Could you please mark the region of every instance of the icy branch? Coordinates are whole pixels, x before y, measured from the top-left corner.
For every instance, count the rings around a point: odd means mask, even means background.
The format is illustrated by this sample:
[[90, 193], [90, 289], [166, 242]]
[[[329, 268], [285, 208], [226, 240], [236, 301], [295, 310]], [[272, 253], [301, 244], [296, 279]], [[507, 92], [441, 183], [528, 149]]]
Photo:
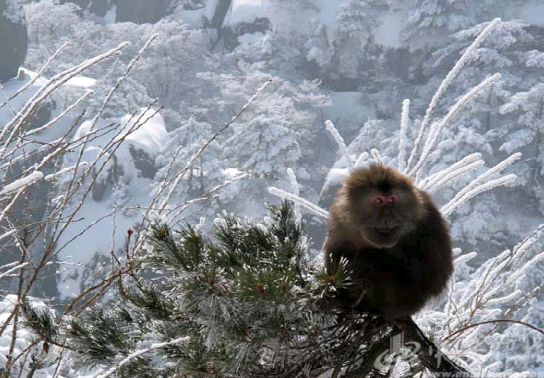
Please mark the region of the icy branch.
[[420, 188], [425, 190], [430, 187], [434, 185], [445, 177], [449, 175], [456, 170], [464, 168], [465, 166], [473, 163], [473, 162], [481, 160], [481, 153], [474, 153], [469, 155], [468, 155], [459, 161], [455, 163], [447, 168], [433, 174], [421, 181], [418, 185]]
[[496, 18], [483, 30], [469, 47], [465, 51], [461, 57], [446, 76], [433, 96], [419, 129], [418, 134], [413, 146], [407, 165], [407, 170], [411, 167], [417, 154], [417, 151], [422, 140], [424, 134], [434, 114], [435, 109], [439, 101], [451, 83], [472, 56], [474, 52], [480, 46], [483, 41], [501, 21], [499, 18]]
[[325, 122], [325, 126], [336, 142], [341, 153], [344, 157], [347, 163], [349, 169], [353, 169], [353, 162], [349, 154], [345, 143], [344, 140], [334, 125], [330, 120], [326, 120]]
[[441, 121], [436, 123], [430, 130], [424, 146], [423, 151], [415, 166], [407, 173], [411, 176], [416, 176], [419, 170], [420, 170], [430, 154], [437, 144], [440, 133], [445, 126], [450, 124], [455, 115], [475, 96], [480, 93], [501, 78], [501, 74], [496, 73], [476, 86], [467, 93], [452, 107], [447, 114]]
[[153, 344], [148, 348], [137, 351], [133, 353], [128, 356], [115, 366], [103, 374], [95, 375], [95, 378], [106, 378], [110, 376], [123, 366], [130, 362], [133, 359], [141, 355], [149, 352], [153, 350], [163, 348], [170, 345], [185, 343], [189, 342], [189, 337], [182, 337], [166, 342]]
[[46, 181], [50, 181], [56, 179], [66, 173], [76, 170], [80, 168], [88, 165], [88, 163], [86, 162], [82, 162], [78, 165], [72, 166], [58, 170], [58, 171], [48, 175], [44, 177], [45, 182]]
[[209, 138], [199, 149], [191, 158], [186, 165], [182, 170], [176, 177], [174, 181], [170, 186], [170, 188], [166, 196], [160, 205], [160, 209], [164, 210], [166, 207], [172, 195], [176, 189], [179, 183], [189, 169], [193, 166], [195, 162], [202, 154], [207, 147], [223, 132], [233, 123], [237, 120], [240, 115], [245, 112], [248, 108], [264, 90], [272, 81], [271, 78], [262, 85], [257, 90], [251, 97], [245, 105], [220, 129]]
[[409, 115], [410, 107], [410, 99], [405, 99], [402, 105], [402, 109], [400, 127], [399, 142], [398, 164], [398, 168], [400, 172], [404, 172], [406, 165], [406, 156], [407, 136], [407, 132], [410, 121]]
[[[300, 189], [296, 176], [292, 168], [287, 168], [287, 172], [291, 186], [294, 195], [298, 197], [300, 194]], [[295, 218], [300, 224], [301, 218], [300, 205], [297, 203], [295, 203], [294, 214], [295, 214]]]
[[[128, 42], [124, 42], [115, 48], [110, 50], [105, 53], [84, 62], [74, 67], [68, 69], [52, 77], [47, 84], [40, 88], [22, 108], [14, 118], [4, 126], [0, 135], [0, 140], [4, 144], [0, 150], [0, 158], [4, 157], [5, 151], [24, 122], [53, 91], [73, 77], [79, 74], [92, 66], [97, 64], [118, 54], [130, 44]], [[6, 140], [3, 139], [11, 129], [11, 132]]]
[[503, 186], [513, 182], [518, 178], [515, 174], [509, 174], [509, 175], [484, 183], [467, 192], [456, 200], [452, 200], [441, 209], [442, 214], [447, 217], [456, 209], [464, 203], [481, 193], [489, 190], [494, 188], [498, 186]]
[[4, 102], [0, 105], [0, 109], [12, 100], [29, 88], [42, 76], [45, 71], [50, 65], [55, 58], [71, 43], [65, 42], [52, 54], [32, 79], [27, 82], [27, 83], [17, 90], [17, 92]]
[[271, 186], [268, 190], [273, 195], [289, 200], [305, 208], [316, 215], [326, 219], [329, 217], [329, 212], [300, 197], [282, 190]]
[[33, 129], [25, 133], [25, 137], [31, 136], [40, 132], [47, 129], [55, 124], [64, 117], [70, 112], [77, 107], [91, 95], [94, 93], [91, 89], [82, 96], [72, 104], [69, 106], [57, 116], [48, 122], [44, 125], [35, 129]]
[[[509, 166], [514, 162], [520, 159], [522, 155], [521, 153], [515, 153], [495, 166], [491, 168], [479, 176], [460, 191], [456, 194], [452, 200], [442, 208], [444, 215], [448, 215], [452, 213], [459, 205], [465, 202], [474, 196], [466, 197], [466, 194], [470, 192], [475, 193], [472, 191], [482, 185], [486, 185], [487, 184], [482, 184], [487, 178], [503, 170]], [[462, 198], [466, 198], [462, 202], [458, 201]], [[499, 185], [507, 184], [509, 182], [505, 182]], [[510, 175], [510, 177], [515, 176], [516, 175]], [[473, 195], [479, 194], [478, 192]], [[496, 182], [498, 180], [493, 180]]]
[[448, 183], [449, 183], [458, 177], [475, 170], [481, 167], [485, 164], [483, 160], [479, 160], [472, 163], [466, 165], [454, 171], [450, 172], [439, 180], [428, 186], [427, 191], [430, 193], [434, 193], [443, 186]]
[[43, 178], [43, 173], [40, 171], [35, 171], [29, 175], [22, 178], [14, 181], [7, 185], [0, 191], [0, 195], [7, 195], [25, 188], [30, 186]]
[[359, 167], [362, 166], [365, 161], [368, 160], [369, 156], [368, 152], [362, 152], [359, 156], [355, 164], [355, 167]]
[[23, 268], [29, 264], [30, 263], [26, 262], [21, 264], [20, 264], [2, 273], [0, 273], [0, 279], [7, 276], [13, 272], [22, 268]]
[[379, 154], [379, 150], [375, 149], [371, 149], [371, 155], [374, 161], [378, 164], [383, 164], [383, 160], [380, 153]]

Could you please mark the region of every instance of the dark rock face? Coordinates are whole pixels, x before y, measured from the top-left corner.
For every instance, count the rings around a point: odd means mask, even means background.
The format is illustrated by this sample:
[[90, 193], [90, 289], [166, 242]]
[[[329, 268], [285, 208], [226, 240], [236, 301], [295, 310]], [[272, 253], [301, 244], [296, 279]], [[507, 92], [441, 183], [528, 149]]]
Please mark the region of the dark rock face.
[[3, 82], [13, 77], [17, 76], [18, 69], [24, 61], [27, 50], [27, 31], [24, 11], [19, 0], [0, 0], [0, 82]]
[[116, 12], [116, 22], [152, 23], [156, 23], [171, 12], [175, 1], [171, 0], [156, 0], [152, 1], [146, 0], [116, 0], [115, 3], [117, 7]]
[[238, 41], [238, 37], [246, 34], [250, 34], [259, 32], [264, 34], [268, 30], [271, 28], [270, 21], [266, 18], [256, 18], [252, 23], [245, 22], [241, 22], [234, 25], [225, 27], [223, 30], [224, 45], [227, 50], [230, 51], [234, 50], [240, 44]]
[[77, 5], [83, 10], [88, 10], [98, 16], [102, 17], [106, 14], [110, 7], [110, 0], [62, 0], [59, 2], [64, 3], [69, 2]]
[[105, 15], [109, 9], [109, 0], [92, 0], [89, 9], [91, 12], [101, 17], [105, 16]]
[[89, 11], [102, 18], [112, 6], [116, 5], [116, 22], [152, 23], [156, 23], [174, 10], [178, 0], [61, 0], [61, 2], [70, 2], [78, 5], [83, 10]]

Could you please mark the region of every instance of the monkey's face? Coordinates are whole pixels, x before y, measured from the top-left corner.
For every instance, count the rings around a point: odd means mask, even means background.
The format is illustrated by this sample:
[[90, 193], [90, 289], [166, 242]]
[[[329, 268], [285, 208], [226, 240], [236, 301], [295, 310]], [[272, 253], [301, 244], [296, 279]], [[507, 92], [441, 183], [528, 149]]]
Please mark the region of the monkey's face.
[[377, 248], [391, 248], [396, 244], [402, 236], [412, 230], [414, 223], [413, 217], [416, 209], [414, 205], [418, 201], [411, 193], [398, 188], [394, 188], [386, 192], [373, 188], [359, 193], [359, 217], [361, 230], [363, 238], [373, 246]]
[[360, 230], [362, 237], [373, 247], [382, 249], [391, 248], [397, 244], [400, 238], [411, 231], [415, 226], [421, 207], [418, 202], [417, 191], [408, 178], [395, 171], [389, 170], [374, 172], [377, 168], [372, 167], [369, 175], [363, 171], [355, 172], [360, 178], [364, 172], [365, 180], [357, 182], [353, 185], [355, 180], [351, 180], [351, 187], [347, 187], [350, 206], [350, 217], [355, 227]]

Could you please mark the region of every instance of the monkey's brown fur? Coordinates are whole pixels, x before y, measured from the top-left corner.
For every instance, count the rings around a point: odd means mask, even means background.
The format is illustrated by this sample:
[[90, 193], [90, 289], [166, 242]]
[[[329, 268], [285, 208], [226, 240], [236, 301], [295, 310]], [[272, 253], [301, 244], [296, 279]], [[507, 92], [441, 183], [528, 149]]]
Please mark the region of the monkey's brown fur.
[[[421, 309], [428, 300], [442, 292], [453, 270], [451, 244], [448, 227], [429, 195], [415, 187], [410, 179], [393, 169], [378, 164], [365, 168], [359, 168], [352, 172], [345, 182], [330, 210], [327, 240], [324, 246], [324, 259], [327, 271], [332, 275], [341, 257], [347, 258], [353, 284], [342, 293], [340, 298], [344, 304], [362, 310], [381, 314], [392, 319], [410, 315]], [[394, 203], [385, 205], [373, 202], [379, 195], [394, 196]]]

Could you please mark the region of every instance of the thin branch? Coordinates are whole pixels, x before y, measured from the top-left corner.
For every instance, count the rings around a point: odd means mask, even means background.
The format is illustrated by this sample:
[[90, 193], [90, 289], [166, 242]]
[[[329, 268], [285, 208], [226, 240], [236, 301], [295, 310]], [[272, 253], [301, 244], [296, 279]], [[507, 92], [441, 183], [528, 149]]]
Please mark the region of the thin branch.
[[501, 323], [512, 323], [522, 325], [540, 333], [544, 336], [544, 330], [525, 322], [511, 319], [494, 319], [496, 320], [484, 321], [480, 322], [471, 324], [460, 329], [450, 334], [442, 340], [444, 342], [453, 337], [471, 328], [477, 327], [481, 325]]
[[133, 359], [140, 356], [153, 350], [163, 348], [172, 345], [186, 343], [190, 341], [189, 337], [181, 337], [167, 342], [159, 343], [152, 344], [149, 348], [139, 350], [131, 354], [125, 358], [116, 365], [103, 374], [95, 375], [95, 378], [107, 378], [113, 374], [119, 369], [128, 363]]

